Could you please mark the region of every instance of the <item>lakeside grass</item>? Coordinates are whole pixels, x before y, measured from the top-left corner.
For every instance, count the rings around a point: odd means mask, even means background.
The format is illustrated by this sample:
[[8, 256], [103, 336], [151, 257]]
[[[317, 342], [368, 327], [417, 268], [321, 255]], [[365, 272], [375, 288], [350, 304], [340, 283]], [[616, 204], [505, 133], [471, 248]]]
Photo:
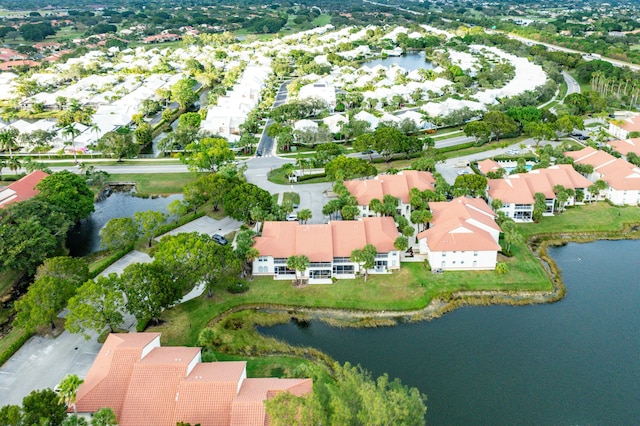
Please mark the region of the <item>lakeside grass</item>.
[[110, 176], [107, 182], [137, 182], [136, 188], [138, 193], [143, 195], [147, 194], [160, 195], [166, 195], [170, 194], [181, 193], [184, 186], [198, 179], [203, 173], [196, 173], [189, 172], [185, 173], [152, 173], [146, 174], [142, 173], [138, 174], [116, 174]]

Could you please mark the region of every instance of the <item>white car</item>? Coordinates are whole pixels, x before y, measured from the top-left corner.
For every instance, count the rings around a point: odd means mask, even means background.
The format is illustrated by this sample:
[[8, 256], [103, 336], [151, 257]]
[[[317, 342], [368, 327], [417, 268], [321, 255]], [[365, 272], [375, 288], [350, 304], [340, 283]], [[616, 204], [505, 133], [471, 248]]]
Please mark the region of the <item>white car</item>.
[[297, 221], [298, 219], [297, 214], [295, 213], [290, 213], [286, 215], [286, 221]]

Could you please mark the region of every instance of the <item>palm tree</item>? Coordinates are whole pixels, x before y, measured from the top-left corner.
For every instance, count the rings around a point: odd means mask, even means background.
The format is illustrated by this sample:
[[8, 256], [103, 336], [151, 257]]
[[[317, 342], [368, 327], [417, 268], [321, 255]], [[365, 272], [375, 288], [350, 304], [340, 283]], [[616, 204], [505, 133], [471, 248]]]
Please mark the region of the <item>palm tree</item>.
[[75, 137], [80, 134], [80, 129], [79, 131], [76, 127], [75, 129], [74, 122], [63, 127], [62, 132], [62, 133], [65, 137], [70, 138], [74, 156], [74, 163], [76, 164], [78, 163], [77, 159], [77, 155], [75, 147]]
[[21, 168], [22, 164], [20, 160], [19, 159], [15, 157], [11, 157], [8, 161], [8, 168], [15, 173], [17, 173], [17, 170]]
[[[298, 286], [301, 286], [303, 274], [310, 264], [310, 259], [305, 255], [301, 255], [297, 256], [292, 254], [287, 260], [287, 265], [286, 263], [287, 268], [294, 270], [296, 275], [296, 279]], [[300, 273], [300, 275], [297, 274]]]
[[60, 397], [60, 401], [65, 403], [68, 406], [73, 406], [74, 412], [77, 417], [76, 404], [76, 400], [77, 392], [79, 387], [84, 381], [74, 374], [66, 376], [59, 384], [58, 390]]
[[0, 148], [3, 150], [8, 150], [10, 158], [12, 158], [12, 149], [15, 145], [19, 132], [16, 128], [4, 128], [0, 133]]
[[90, 125], [90, 130], [96, 134], [96, 138], [95, 142], [98, 143], [100, 128], [97, 123], [92, 123], [91, 127]]
[[0, 159], [0, 180], [2, 180], [2, 169], [7, 166], [7, 161], [4, 159]]
[[247, 263], [248, 263], [250, 267], [249, 269], [251, 274], [252, 274], [252, 262], [260, 256], [258, 249], [254, 247], [250, 247], [246, 252], [245, 255], [245, 259]]

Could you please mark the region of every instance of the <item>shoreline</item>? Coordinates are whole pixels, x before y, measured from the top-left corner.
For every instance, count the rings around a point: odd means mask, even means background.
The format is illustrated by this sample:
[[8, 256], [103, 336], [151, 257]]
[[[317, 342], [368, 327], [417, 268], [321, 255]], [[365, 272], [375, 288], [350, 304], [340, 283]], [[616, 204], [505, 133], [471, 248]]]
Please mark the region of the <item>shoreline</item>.
[[313, 308], [266, 304], [253, 304], [238, 306], [228, 310], [209, 321], [206, 327], [210, 327], [231, 315], [240, 311], [251, 310], [268, 313], [289, 315], [289, 320], [304, 321], [319, 320], [335, 327], [350, 327], [357, 328], [394, 326], [399, 324], [433, 320], [464, 306], [479, 306], [504, 305], [519, 306], [558, 302], [566, 296], [566, 288], [561, 276], [562, 272], [547, 252], [547, 248], [561, 246], [571, 243], [586, 243], [602, 240], [633, 240], [640, 239], [640, 224], [625, 225], [622, 231], [614, 233], [605, 232], [540, 234], [532, 236], [527, 242], [527, 247], [541, 263], [553, 287], [553, 291], [538, 292], [534, 291], [517, 291], [509, 292], [493, 290], [479, 291], [461, 291], [433, 298], [425, 308], [409, 311], [373, 311], [326, 308]]

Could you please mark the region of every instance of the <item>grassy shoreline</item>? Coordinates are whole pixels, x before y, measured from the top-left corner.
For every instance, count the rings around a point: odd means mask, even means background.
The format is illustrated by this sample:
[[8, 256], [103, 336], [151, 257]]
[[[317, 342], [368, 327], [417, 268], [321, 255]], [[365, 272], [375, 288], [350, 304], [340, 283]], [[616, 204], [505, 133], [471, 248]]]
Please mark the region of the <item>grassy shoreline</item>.
[[[461, 306], [500, 304], [520, 305], [555, 302], [562, 299], [566, 293], [559, 268], [547, 252], [548, 247], [574, 242], [586, 242], [603, 239], [621, 239], [640, 238], [640, 209], [636, 207], [614, 207], [604, 203], [595, 203], [571, 209], [559, 216], [545, 217], [540, 224], [519, 224], [518, 228], [523, 235], [525, 243], [515, 245], [513, 258], [501, 259], [509, 264], [510, 272], [502, 277], [493, 271], [455, 272], [433, 275], [419, 263], [403, 264], [402, 270], [391, 275], [371, 276], [365, 284], [363, 280], [340, 280], [331, 286], [310, 286], [295, 290], [289, 282], [275, 281], [267, 277], [255, 277], [248, 292], [241, 295], [228, 295], [220, 288], [212, 299], [200, 297], [163, 313], [163, 324], [149, 329], [162, 333], [163, 345], [205, 345], [206, 351], [230, 353], [249, 358], [249, 366], [259, 358], [262, 372], [281, 371], [285, 376], [288, 370], [279, 360], [269, 367], [269, 359], [275, 355], [323, 361], [325, 356], [309, 349], [293, 347], [259, 334], [255, 326], [267, 326], [292, 320], [305, 321], [320, 319], [334, 326], [371, 327], [395, 325], [399, 323], [434, 319]], [[218, 337], [210, 344], [198, 340], [199, 332], [210, 327]]]

